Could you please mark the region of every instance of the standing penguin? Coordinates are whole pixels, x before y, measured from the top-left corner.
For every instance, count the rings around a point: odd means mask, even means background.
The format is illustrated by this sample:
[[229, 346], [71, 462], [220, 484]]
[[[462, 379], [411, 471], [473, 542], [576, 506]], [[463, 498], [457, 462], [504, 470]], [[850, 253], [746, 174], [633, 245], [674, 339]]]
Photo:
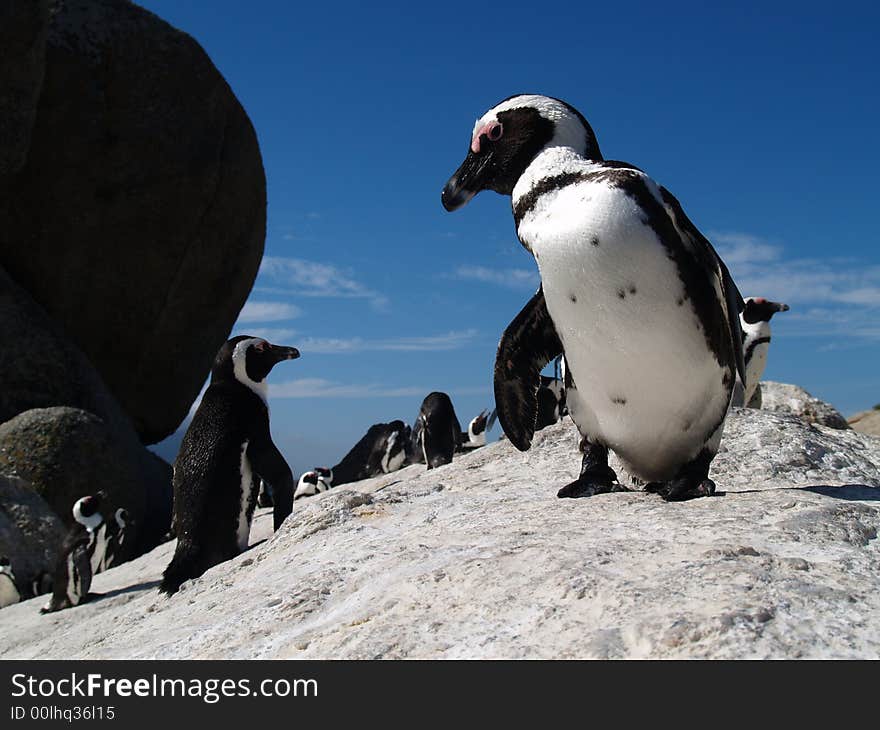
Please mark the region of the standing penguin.
[[748, 297], [744, 303], [744, 308], [740, 315], [743, 337], [743, 345], [746, 374], [746, 385], [741, 391], [739, 383], [733, 397], [733, 405], [761, 408], [760, 378], [765, 370], [771, 337], [770, 320], [775, 313], [790, 310], [788, 305], [770, 301], [764, 298]]
[[541, 382], [537, 394], [537, 413], [535, 430], [540, 430], [559, 421], [566, 414], [564, 385], [561, 379], [540, 375]]
[[426, 396], [421, 405], [418, 417], [412, 431], [412, 450], [416, 461], [427, 464], [428, 470], [452, 462], [454, 452], [460, 449], [462, 436], [461, 427], [450, 398], [445, 392], [432, 392]]
[[709, 242], [688, 219], [678, 201], [643, 172], [629, 163], [605, 161], [590, 125], [578, 111], [561, 100], [539, 95], [517, 95], [504, 100], [476, 121], [465, 160], [443, 189], [442, 204], [452, 212], [485, 188], [510, 196], [519, 240], [535, 257], [543, 285], [502, 335], [495, 363], [495, 393], [500, 422], [512, 443], [523, 451], [530, 447], [536, 421], [536, 395], [543, 366], [562, 353], [566, 362], [566, 398], [569, 411], [581, 434], [583, 458], [580, 477], [559, 491], [559, 497], [588, 496], [617, 489], [617, 476], [607, 463], [609, 448], [615, 451], [631, 473], [669, 501], [714, 494], [714, 484], [708, 477], [710, 464], [718, 449], [736, 372], [745, 380], [739, 317], [743, 301], [727, 269]]
[[274, 527], [276, 531], [292, 510], [293, 478], [289, 466], [273, 442], [270, 433], [266, 378], [276, 363], [300, 357], [296, 348], [273, 345], [258, 337], [238, 336], [227, 341], [217, 354], [212, 370], [211, 382], [182, 441], [173, 472], [175, 527], [178, 541], [173, 559], [164, 572], [160, 590], [172, 595], [185, 580], [199, 576], [211, 567], [235, 556], [247, 548], [251, 521], [257, 498], [255, 474], [271, 483], [274, 503]]
[[15, 580], [10, 561], [8, 557], [2, 556], [0, 559], [0, 608], [8, 606], [17, 603], [21, 600], [21, 596]]
[[56, 563], [53, 585], [53, 594], [48, 604], [41, 609], [41, 613], [49, 613], [78, 605], [88, 600], [93, 574], [91, 563], [98, 544], [98, 534], [103, 522], [100, 507], [103, 495], [99, 493], [80, 498], [74, 505], [72, 512], [75, 522], [66, 536]]
[[125, 560], [128, 547], [129, 547], [127, 538], [133, 521], [125, 508], [117, 508], [112, 519], [105, 521], [99, 531], [96, 549], [91, 562], [93, 574], [102, 572]]

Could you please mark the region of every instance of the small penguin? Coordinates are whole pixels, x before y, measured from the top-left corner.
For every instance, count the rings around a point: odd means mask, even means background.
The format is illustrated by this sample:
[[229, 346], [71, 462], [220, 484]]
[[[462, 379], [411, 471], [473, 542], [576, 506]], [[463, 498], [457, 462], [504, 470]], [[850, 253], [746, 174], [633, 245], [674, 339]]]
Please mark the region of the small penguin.
[[451, 400], [447, 394], [442, 392], [432, 392], [426, 396], [421, 405], [418, 417], [412, 431], [412, 450], [418, 463], [426, 463], [429, 470], [452, 462], [454, 453], [461, 448], [462, 430]]
[[771, 301], [764, 298], [749, 297], [744, 300], [744, 308], [740, 315], [743, 338], [743, 344], [746, 378], [746, 385], [743, 389], [738, 382], [733, 398], [733, 405], [743, 405], [755, 408], [761, 408], [760, 380], [766, 366], [771, 336], [770, 320], [774, 314], [790, 310], [788, 305]]
[[303, 473], [300, 478], [294, 494], [294, 501], [327, 491], [332, 486], [333, 480], [333, 471], [325, 467], [316, 467], [314, 470]]
[[608, 449], [615, 450], [631, 474], [667, 500], [683, 500], [715, 493], [708, 471], [719, 445], [736, 373], [745, 379], [739, 314], [744, 302], [723, 261], [686, 215], [675, 197], [632, 164], [604, 160], [592, 128], [581, 113], [561, 100], [539, 95], [516, 95], [499, 103], [476, 121], [465, 160], [444, 187], [440, 201], [448, 211], [459, 209], [485, 188], [510, 196], [519, 241], [536, 258], [542, 286], [502, 335], [495, 362], [495, 393], [499, 419], [510, 441], [522, 451], [530, 447], [536, 423], [540, 371], [561, 353], [566, 359], [566, 403], [580, 434], [583, 457], [579, 478], [558, 491], [560, 497], [584, 497], [620, 489], [615, 472], [608, 466]]
[[36, 597], [47, 593], [51, 593], [53, 589], [53, 583], [51, 574], [47, 570], [42, 570], [31, 580], [30, 584], [31, 596]]
[[274, 501], [272, 496], [271, 485], [261, 478], [259, 488], [257, 503], [259, 507], [264, 508], [274, 506]]
[[367, 432], [332, 469], [334, 486], [373, 477], [399, 469], [406, 463], [409, 454], [407, 449], [410, 437], [410, 429], [402, 420], [397, 420], [387, 423], [380, 423], [372, 425]]
[[460, 439], [460, 450], [465, 451], [470, 450], [484, 446], [486, 443], [486, 434], [492, 427], [496, 419], [496, 412], [494, 409], [490, 414], [488, 410], [484, 410], [470, 421], [467, 432], [462, 432]]
[[75, 522], [66, 536], [56, 563], [53, 584], [53, 592], [50, 601], [41, 609], [41, 613], [48, 613], [76, 606], [88, 600], [93, 574], [91, 563], [98, 544], [98, 533], [103, 523], [100, 507], [103, 496], [101, 492], [78, 499], [74, 505], [72, 512]]
[[564, 385], [561, 379], [541, 375], [541, 382], [537, 394], [537, 413], [535, 431], [540, 430], [559, 421], [566, 414]]
[[261, 338], [244, 335], [229, 339], [219, 350], [212, 369], [211, 381], [184, 437], [173, 468], [174, 504], [174, 523], [178, 540], [174, 556], [164, 573], [160, 591], [173, 595], [185, 580], [197, 577], [213, 566], [234, 557], [247, 548], [251, 522], [257, 499], [256, 475], [271, 483], [274, 500], [274, 527], [276, 531], [292, 510], [293, 480], [291, 469], [271, 439], [266, 378], [276, 363], [300, 357], [296, 348], [274, 345]]
[[96, 549], [91, 562], [93, 575], [106, 570], [126, 560], [129, 544], [128, 535], [133, 521], [125, 508], [118, 508], [115, 512], [112, 520], [105, 521], [99, 531]]
[[3, 555], [0, 559], [0, 608], [2, 608], [17, 603], [21, 600], [21, 595], [17, 586], [9, 558]]

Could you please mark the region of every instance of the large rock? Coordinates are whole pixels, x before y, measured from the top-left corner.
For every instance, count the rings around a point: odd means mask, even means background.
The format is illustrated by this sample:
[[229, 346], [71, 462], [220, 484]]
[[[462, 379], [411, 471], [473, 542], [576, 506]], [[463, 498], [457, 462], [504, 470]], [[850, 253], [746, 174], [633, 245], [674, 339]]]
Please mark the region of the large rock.
[[45, 47], [48, 24], [48, 0], [3, 0], [0, 4], [0, 180], [20, 170], [27, 156], [44, 72]]
[[[644, 492], [617, 493], [576, 500], [557, 500], [555, 492], [578, 472], [577, 435], [569, 419], [537, 433], [531, 451], [523, 454], [504, 441], [458, 456], [452, 464], [428, 471], [419, 465], [297, 502], [293, 514], [269, 541], [185, 584], [181, 593], [167, 600], [156, 592], [156, 583], [174, 548], [171, 544], [97, 577], [93, 589], [110, 593], [107, 598], [47, 617], [39, 615], [36, 600], [4, 609], [4, 658], [296, 658], [715, 657], [720, 658], [877, 657], [880, 653], [880, 441], [859, 433], [806, 424], [792, 415], [737, 408], [730, 415], [723, 451], [712, 465], [720, 496], [672, 505]], [[251, 541], [270, 535], [271, 511], [259, 512]]]
[[880, 407], [875, 407], [874, 409], [858, 413], [848, 419], [848, 422], [854, 430], [876, 436], [880, 436]]
[[0, 263], [56, 321], [90, 359], [134, 423], [142, 439], [150, 444], [170, 434], [184, 417], [251, 288], [262, 254], [265, 229], [265, 179], [256, 135], [241, 105], [201, 47], [192, 39], [141, 8], [124, 0], [52, 0], [45, 54], [45, 71], [25, 164], [15, 176], [0, 185]]
[[28, 410], [0, 425], [0, 473], [13, 474], [25, 479], [67, 525], [72, 524], [71, 509], [78, 498], [101, 490], [106, 494], [105, 515], [112, 514], [118, 506], [128, 509], [136, 521], [132, 537], [136, 554], [156, 545], [170, 526], [171, 467], [135, 441], [123, 439], [98, 417], [86, 411], [65, 407]]
[[850, 429], [848, 422], [833, 406], [816, 398], [799, 386], [771, 381], [761, 381], [761, 398], [760, 407], [766, 410], [792, 414], [798, 417], [806, 423], [817, 423], [837, 429]]
[[95, 414], [120, 434], [130, 432], [133, 439], [137, 437], [129, 420], [85, 355], [66, 337], [61, 329], [23, 289], [14, 283], [0, 266], [0, 346], [0, 424], [25, 410], [58, 406], [68, 406], [83, 409]]
[[45, 501], [22, 479], [0, 475], [0, 554], [9, 557], [16, 580], [22, 592], [28, 591], [31, 581], [43, 571], [52, 574], [56, 558], [65, 534], [62, 522]]

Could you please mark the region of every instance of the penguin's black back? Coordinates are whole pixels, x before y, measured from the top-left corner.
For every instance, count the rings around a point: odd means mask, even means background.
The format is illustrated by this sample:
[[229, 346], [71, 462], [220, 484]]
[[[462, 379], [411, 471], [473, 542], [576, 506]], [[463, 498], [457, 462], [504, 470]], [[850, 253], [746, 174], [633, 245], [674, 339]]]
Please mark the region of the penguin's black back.
[[242, 447], [261, 420], [268, 423], [268, 410], [262, 399], [245, 386], [235, 381], [213, 382], [207, 390], [182, 441], [174, 466], [174, 500], [175, 522], [179, 539], [188, 541], [211, 565], [237, 555], [237, 531], [241, 500], [241, 471]]

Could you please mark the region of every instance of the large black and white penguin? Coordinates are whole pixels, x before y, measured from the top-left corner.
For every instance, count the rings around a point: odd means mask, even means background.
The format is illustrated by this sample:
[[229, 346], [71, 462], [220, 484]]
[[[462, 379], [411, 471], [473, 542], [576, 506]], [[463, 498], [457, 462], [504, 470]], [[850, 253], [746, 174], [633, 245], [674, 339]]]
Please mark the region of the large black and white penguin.
[[55, 566], [52, 596], [48, 604], [41, 609], [41, 613], [48, 613], [75, 606], [88, 600], [93, 574], [91, 563], [97, 547], [99, 531], [104, 522], [100, 509], [103, 494], [99, 493], [78, 499], [72, 510], [74, 523], [64, 540]]
[[746, 378], [745, 387], [738, 383], [733, 398], [732, 405], [744, 405], [757, 408], [761, 408], [761, 393], [759, 384], [766, 365], [771, 337], [770, 320], [775, 313], [789, 311], [789, 306], [758, 297], [747, 297], [744, 302], [744, 308], [740, 315], [743, 338], [743, 344]]
[[21, 595], [18, 588], [9, 558], [3, 555], [0, 559], [0, 608], [2, 608], [17, 603], [21, 600]]
[[587, 120], [569, 104], [547, 96], [519, 95], [504, 100], [476, 121], [465, 160], [443, 189], [442, 202], [447, 211], [456, 210], [485, 188], [510, 196], [519, 241], [535, 256], [543, 285], [502, 335], [495, 362], [495, 391], [499, 420], [512, 443], [521, 450], [529, 449], [536, 424], [536, 395], [543, 366], [562, 353], [566, 357], [566, 405], [582, 436], [583, 461], [579, 478], [558, 491], [560, 497], [587, 496], [616, 489], [617, 476], [607, 464], [608, 448], [616, 452], [632, 475], [669, 501], [713, 494], [715, 486], [708, 477], [710, 464], [717, 451], [736, 373], [745, 379], [740, 326], [741, 297], [727, 269], [707, 239], [693, 225], [674, 196], [633, 165], [605, 160]]
[[452, 462], [454, 453], [461, 448], [462, 430], [451, 400], [447, 394], [442, 392], [432, 392], [426, 396], [421, 405], [419, 413], [412, 431], [412, 447], [413, 461], [426, 464], [429, 470]]
[[211, 381], [184, 437], [173, 470], [174, 504], [174, 523], [178, 541], [173, 559], [165, 571], [160, 590], [169, 594], [176, 592], [182, 582], [200, 575], [213, 566], [235, 556], [247, 548], [251, 522], [257, 499], [257, 476], [271, 483], [274, 503], [274, 527], [276, 531], [293, 508], [293, 476], [288, 464], [273, 442], [270, 432], [266, 377], [277, 363], [300, 357], [296, 348], [274, 345], [261, 338], [244, 335], [229, 339], [219, 350], [212, 369]]
[[460, 441], [460, 450], [466, 451], [485, 446], [487, 433], [493, 426], [497, 416], [497, 411], [493, 409], [491, 413], [484, 409], [470, 421], [467, 432], [461, 432]]

